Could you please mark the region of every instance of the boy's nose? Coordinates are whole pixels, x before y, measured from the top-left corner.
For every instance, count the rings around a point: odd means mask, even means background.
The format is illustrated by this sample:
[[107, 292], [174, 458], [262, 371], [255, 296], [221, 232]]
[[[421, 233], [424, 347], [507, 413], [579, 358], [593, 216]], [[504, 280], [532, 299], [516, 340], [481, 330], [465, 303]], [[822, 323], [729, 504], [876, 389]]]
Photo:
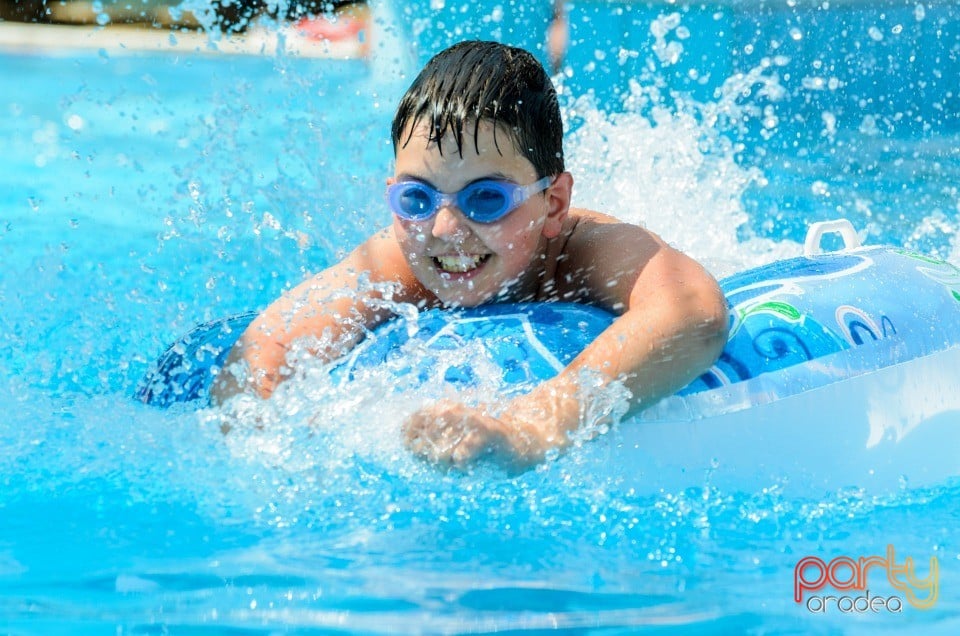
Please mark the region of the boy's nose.
[[438, 238], [450, 238], [455, 236], [464, 234], [467, 229], [464, 218], [453, 205], [448, 204], [442, 206], [435, 217], [432, 230], [433, 235]]

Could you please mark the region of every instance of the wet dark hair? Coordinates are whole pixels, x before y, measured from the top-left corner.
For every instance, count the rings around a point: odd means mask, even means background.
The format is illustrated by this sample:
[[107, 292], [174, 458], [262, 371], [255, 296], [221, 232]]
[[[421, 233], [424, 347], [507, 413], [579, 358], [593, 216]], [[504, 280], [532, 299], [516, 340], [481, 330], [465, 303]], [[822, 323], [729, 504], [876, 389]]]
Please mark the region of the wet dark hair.
[[555, 175], [564, 171], [562, 140], [563, 128], [556, 92], [544, 68], [534, 56], [525, 50], [488, 41], [465, 41], [457, 44], [439, 53], [428, 62], [400, 101], [392, 126], [393, 152], [409, 143], [414, 128], [422, 121], [430, 125], [430, 142], [436, 142], [442, 155], [441, 140], [448, 132], [452, 133], [459, 155], [463, 155], [465, 128], [472, 127], [474, 148], [478, 151], [478, 131], [481, 120], [495, 124], [494, 141], [498, 150], [497, 132], [506, 132], [517, 150], [532, 163], [539, 177]]

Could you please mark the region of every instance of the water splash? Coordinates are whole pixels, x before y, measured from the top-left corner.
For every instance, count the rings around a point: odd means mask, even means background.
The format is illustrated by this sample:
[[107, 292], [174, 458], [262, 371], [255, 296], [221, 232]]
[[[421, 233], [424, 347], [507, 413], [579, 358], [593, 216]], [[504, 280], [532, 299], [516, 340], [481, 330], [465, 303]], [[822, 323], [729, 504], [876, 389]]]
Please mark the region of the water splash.
[[730, 135], [731, 125], [746, 126], [751, 118], [768, 116], [744, 95], [747, 87], [761, 86], [757, 94], [765, 98], [775, 98], [780, 94], [775, 76], [768, 75], [766, 65], [746, 75], [729, 78], [716, 101], [703, 104], [665, 92], [656, 79], [631, 80], [621, 108], [610, 111], [599, 106], [591, 95], [568, 99], [563, 111], [571, 129], [568, 142], [569, 166], [581, 188], [575, 185], [574, 204], [609, 212], [629, 222], [641, 224], [704, 263], [718, 276], [799, 253], [799, 244], [753, 237], [745, 227], [749, 217], [742, 199], [749, 186], [765, 182], [764, 174], [756, 167], [742, 166], [737, 157], [743, 148]]
[[[260, 305], [386, 220], [378, 200], [390, 159], [384, 136], [392, 96], [362, 80], [377, 68], [351, 64], [344, 75], [287, 58], [248, 65], [187, 59], [143, 63], [105, 55], [48, 65], [23, 57], [37, 72], [20, 76], [11, 65], [7, 136], [14, 157], [0, 247], [7, 274], [0, 283], [1, 376], [0, 569], [11, 578], [4, 617], [35, 630], [34, 616], [65, 631], [97, 624], [100, 630], [214, 629], [381, 628], [384, 624], [446, 632], [481, 628], [689, 626], [727, 632], [796, 630], [797, 613], [781, 583], [802, 555], [873, 554], [878, 540], [919, 557], [933, 553], [956, 562], [957, 483], [920, 493], [908, 488], [883, 501], [852, 490], [808, 502], [785, 498], [775, 487], [760, 493], [721, 492], [709, 485], [678, 492], [637, 493], [595, 473], [596, 460], [577, 449], [516, 478], [483, 469], [468, 475], [444, 474], [413, 460], [401, 446], [396, 429], [416, 400], [374, 374], [355, 396], [328, 397], [319, 367], [304, 370], [285, 412], [270, 413], [272, 428], [257, 428], [262, 405], [250, 406], [249, 426], [225, 436], [208, 412], [156, 411], [131, 402], [127, 393], [156, 351], [200, 319]], [[732, 78], [729, 93], [697, 104], [644, 80], [630, 106], [569, 99], [566, 115], [580, 126], [569, 139], [577, 202], [643, 223], [722, 273], [797, 245], [777, 238], [767, 245], [749, 232], [751, 214], [776, 238], [781, 225], [850, 210], [875, 226], [870, 236], [908, 240], [922, 251], [945, 249], [960, 262], [955, 134], [902, 143], [888, 138], [897, 118], [859, 109], [852, 130], [840, 111], [824, 120], [827, 161], [793, 161], [782, 174], [740, 161], [739, 124], [778, 135], [788, 118], [757, 91], [773, 88], [777, 60], [758, 74]], [[682, 61], [691, 45], [670, 22], [663, 34], [663, 62]], [[780, 205], [744, 205], [748, 191], [768, 180]], [[906, 9], [931, 26], [945, 14], [938, 4]], [[18, 95], [19, 86], [42, 77], [67, 78]], [[957, 612], [956, 602], [947, 599], [925, 626]], [[811, 208], [784, 206], [794, 187]], [[944, 567], [944, 590], [958, 587], [954, 569]], [[819, 623], [821, 629], [848, 630], [850, 622]]]

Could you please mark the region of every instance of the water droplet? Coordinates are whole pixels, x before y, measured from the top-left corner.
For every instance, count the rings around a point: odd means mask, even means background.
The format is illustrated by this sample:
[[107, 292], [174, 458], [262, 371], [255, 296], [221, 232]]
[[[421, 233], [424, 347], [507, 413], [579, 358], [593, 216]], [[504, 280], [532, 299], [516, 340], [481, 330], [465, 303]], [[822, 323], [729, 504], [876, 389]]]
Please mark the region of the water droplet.
[[78, 131], [82, 129], [85, 123], [82, 117], [76, 114], [72, 114], [67, 117], [66, 123], [68, 127], [75, 131]]

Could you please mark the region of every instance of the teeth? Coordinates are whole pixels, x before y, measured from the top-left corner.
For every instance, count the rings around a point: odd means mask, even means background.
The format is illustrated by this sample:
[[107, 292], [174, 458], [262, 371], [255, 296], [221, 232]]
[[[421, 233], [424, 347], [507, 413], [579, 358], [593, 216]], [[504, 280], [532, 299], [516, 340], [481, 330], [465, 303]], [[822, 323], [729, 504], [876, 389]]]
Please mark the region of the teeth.
[[436, 262], [439, 264], [440, 268], [447, 272], [460, 273], [466, 272], [476, 268], [483, 259], [483, 257], [478, 255], [456, 255], [454, 256], [439, 256], [435, 257]]

